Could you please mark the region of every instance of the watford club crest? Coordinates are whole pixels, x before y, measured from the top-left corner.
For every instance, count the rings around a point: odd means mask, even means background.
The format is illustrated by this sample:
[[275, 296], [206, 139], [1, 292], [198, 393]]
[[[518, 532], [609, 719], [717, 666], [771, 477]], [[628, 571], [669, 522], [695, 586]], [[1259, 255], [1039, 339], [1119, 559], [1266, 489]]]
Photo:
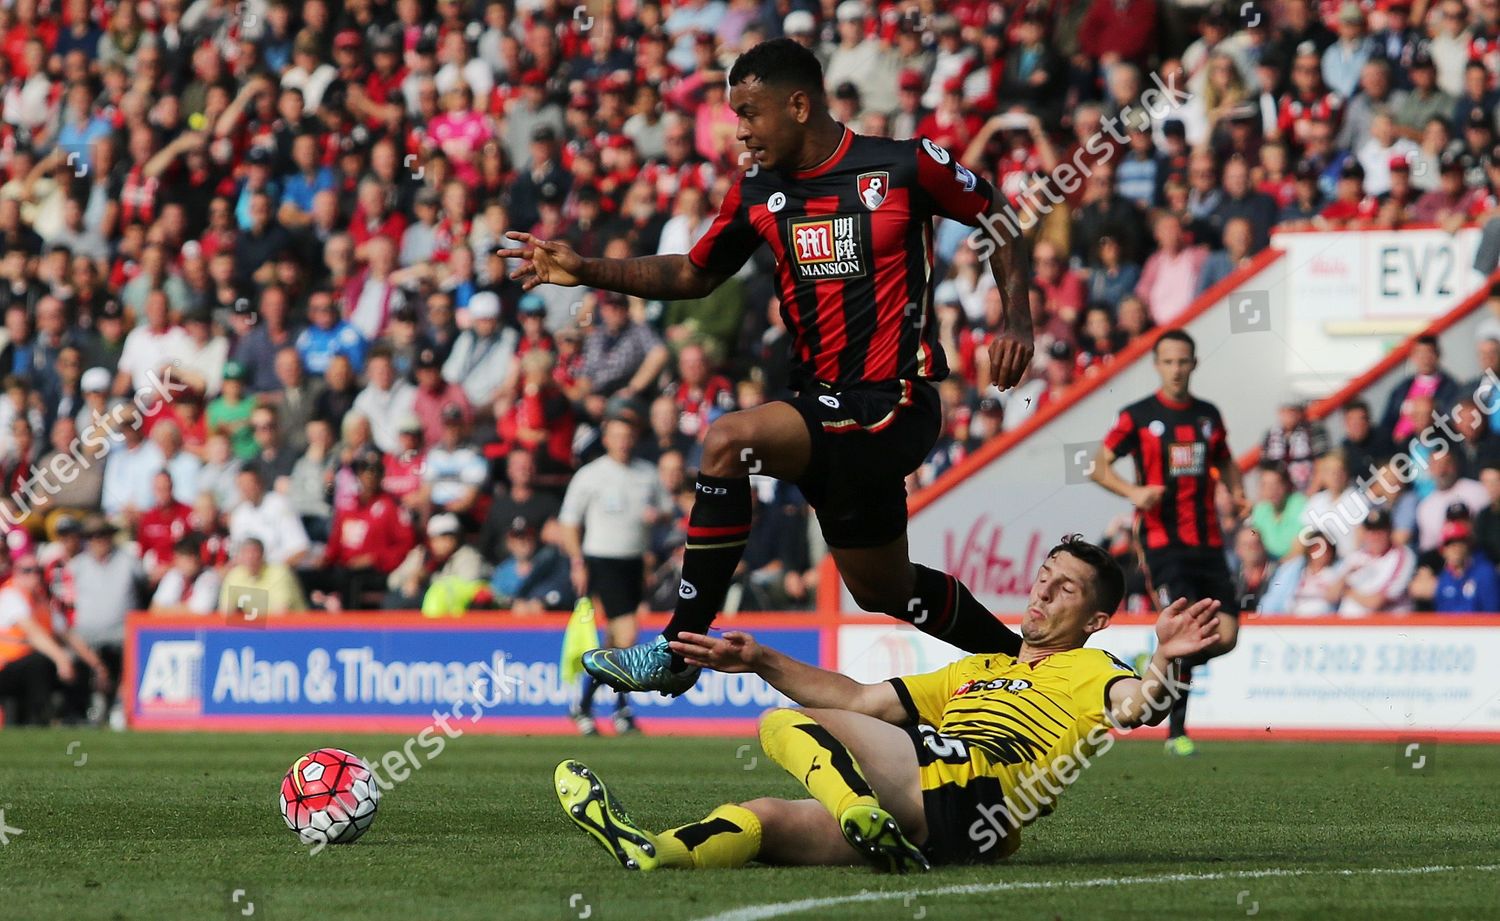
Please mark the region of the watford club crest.
[[874, 211], [882, 204], [887, 195], [889, 184], [889, 177], [887, 171], [877, 171], [860, 174], [857, 178], [857, 188], [860, 200], [868, 210]]

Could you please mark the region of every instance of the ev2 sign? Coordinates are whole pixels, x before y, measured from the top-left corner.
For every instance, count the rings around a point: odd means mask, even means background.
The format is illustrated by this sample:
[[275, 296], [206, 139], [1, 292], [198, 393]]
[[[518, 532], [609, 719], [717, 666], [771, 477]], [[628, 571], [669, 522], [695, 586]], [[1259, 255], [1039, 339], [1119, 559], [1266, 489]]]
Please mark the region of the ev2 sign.
[[1429, 237], [1418, 242], [1402, 242], [1381, 246], [1377, 253], [1379, 286], [1378, 291], [1381, 298], [1408, 302], [1434, 298], [1449, 300], [1459, 294], [1461, 279], [1457, 270], [1460, 266], [1456, 239], [1436, 240]]

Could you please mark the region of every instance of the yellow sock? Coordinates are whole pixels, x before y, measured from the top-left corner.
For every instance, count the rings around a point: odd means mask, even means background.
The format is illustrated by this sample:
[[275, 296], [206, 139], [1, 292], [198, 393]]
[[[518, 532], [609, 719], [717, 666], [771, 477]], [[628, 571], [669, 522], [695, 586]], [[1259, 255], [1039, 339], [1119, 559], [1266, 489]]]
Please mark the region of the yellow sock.
[[727, 804], [716, 808], [700, 821], [668, 830], [654, 836], [660, 866], [664, 868], [698, 869], [717, 868], [735, 868], [747, 864], [757, 856], [761, 848], [762, 832], [759, 820], [755, 814], [742, 806]]
[[828, 730], [799, 710], [777, 708], [761, 720], [760, 739], [764, 752], [801, 782], [811, 795], [837, 818], [852, 805], [878, 806], [878, 801], [853, 756]]

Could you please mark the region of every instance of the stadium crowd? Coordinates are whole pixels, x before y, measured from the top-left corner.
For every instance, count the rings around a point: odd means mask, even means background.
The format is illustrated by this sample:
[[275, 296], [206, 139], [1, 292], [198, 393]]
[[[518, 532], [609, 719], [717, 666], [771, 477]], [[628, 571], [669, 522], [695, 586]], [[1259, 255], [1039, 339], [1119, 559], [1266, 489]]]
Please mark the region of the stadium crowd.
[[[496, 250], [511, 229], [567, 240], [584, 256], [683, 253], [707, 230], [742, 161], [723, 77], [735, 55], [761, 40], [784, 35], [817, 50], [837, 117], [861, 133], [930, 138], [996, 183], [1030, 224], [1037, 356], [1031, 379], [1003, 396], [976, 388], [1002, 302], [964, 227], [945, 222], [936, 233], [934, 311], [954, 373], [942, 386], [945, 431], [912, 486], [926, 485], [988, 438], [1013, 429], [1254, 257], [1276, 226], [1358, 227], [1488, 220], [1500, 205], [1496, 115], [1500, 1], [1200, 3], [1195, 0], [909, 1], [696, 0], [569, 4], [546, 0], [141, 0], [18, 0], [0, 7], [0, 342], [1, 573], [0, 697], [15, 701], [53, 672], [86, 698], [89, 670], [107, 687], [118, 675], [124, 612], [138, 606], [164, 611], [423, 608], [436, 615], [490, 603], [530, 611], [568, 609], [578, 588], [565, 499], [574, 471], [605, 454], [607, 421], [628, 422], [624, 455], [657, 471], [641, 557], [659, 608], [670, 605], [700, 438], [716, 415], [778, 397], [793, 384], [794, 352], [774, 292], [767, 250], [706, 298], [666, 304], [550, 285], [523, 294]], [[755, 527], [733, 603], [766, 610], [810, 607], [822, 548], [796, 488], [757, 477]], [[1317, 430], [1294, 422], [1266, 442], [1288, 458], [1289, 497], [1338, 494]], [[1390, 509], [1396, 540], [1435, 549], [1458, 528], [1424, 492], [1413, 525], [1411, 502]], [[1500, 496], [1500, 467], [1461, 491], [1483, 545], [1482, 489]], [[1288, 554], [1276, 502], [1257, 519], [1267, 553]], [[64, 629], [25, 633], [19, 612], [51, 609]], [[1166, 90], [1178, 104], [1161, 118], [1145, 117], [1144, 94]], [[1067, 162], [1083, 166], [1084, 181], [1042, 197]]]
[[[1500, 610], [1500, 437], [1492, 418], [1500, 407], [1500, 289], [1491, 295], [1477, 333], [1480, 374], [1461, 382], [1443, 368], [1438, 340], [1420, 337], [1410, 352], [1410, 372], [1399, 378], [1382, 406], [1357, 398], [1335, 411], [1339, 438], [1330, 437], [1328, 425], [1310, 418], [1305, 402], [1287, 402], [1259, 442], [1259, 465], [1246, 479], [1255, 498], [1249, 509], [1236, 507], [1224, 489], [1218, 490], [1217, 509], [1242, 609], [1270, 615], [1362, 617], [1374, 613], [1430, 612], [1450, 614], [1493, 614]], [[1130, 607], [1147, 610], [1146, 586], [1133, 561], [1136, 554], [1129, 519], [1118, 519], [1105, 537], [1119, 561], [1133, 572]]]

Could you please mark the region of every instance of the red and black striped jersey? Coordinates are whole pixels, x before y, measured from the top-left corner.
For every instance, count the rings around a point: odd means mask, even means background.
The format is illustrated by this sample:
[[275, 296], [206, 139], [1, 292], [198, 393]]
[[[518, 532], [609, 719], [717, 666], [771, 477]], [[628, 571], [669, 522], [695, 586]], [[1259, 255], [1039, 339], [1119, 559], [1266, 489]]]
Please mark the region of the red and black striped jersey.
[[1136, 464], [1138, 484], [1164, 486], [1162, 500], [1150, 510], [1136, 513], [1146, 549], [1172, 547], [1223, 547], [1223, 538], [1215, 508], [1216, 468], [1231, 460], [1224, 422], [1217, 406], [1192, 396], [1180, 403], [1158, 392], [1124, 408], [1102, 443], [1116, 456], [1130, 455]]
[[991, 184], [960, 165], [949, 152], [926, 139], [896, 140], [858, 135], [846, 129], [836, 150], [821, 166], [801, 171], [762, 170], [755, 166], [740, 175], [726, 194], [717, 218], [688, 255], [696, 266], [722, 275], [736, 272], [764, 240], [775, 257], [781, 316], [793, 337], [793, 356], [802, 378], [836, 385], [904, 379], [942, 380], [949, 372], [933, 310], [931, 289], [933, 216], [944, 216], [973, 226], [992, 208]]

